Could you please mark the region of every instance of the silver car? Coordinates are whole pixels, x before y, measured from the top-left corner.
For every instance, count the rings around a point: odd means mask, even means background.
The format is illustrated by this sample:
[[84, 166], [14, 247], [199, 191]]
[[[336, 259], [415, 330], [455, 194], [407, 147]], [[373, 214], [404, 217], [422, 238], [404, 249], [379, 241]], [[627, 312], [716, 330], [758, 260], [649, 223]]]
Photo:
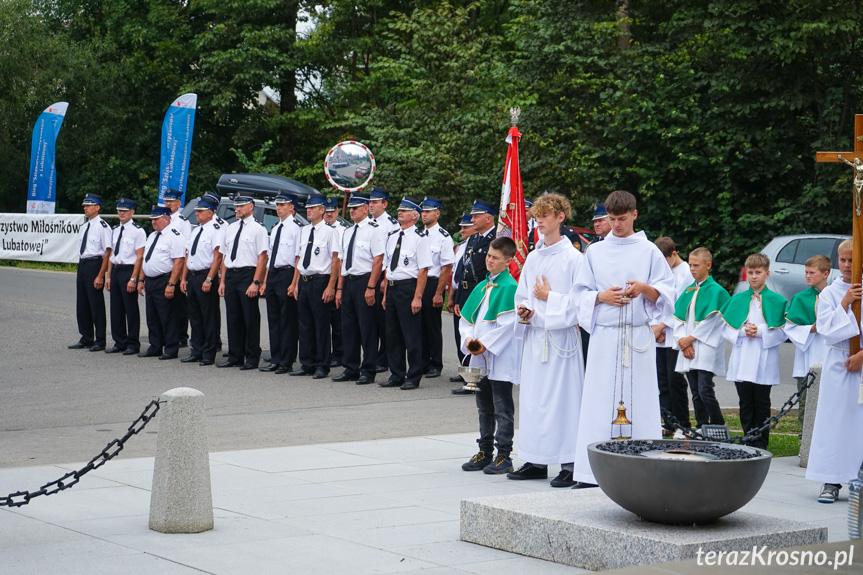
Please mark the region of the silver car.
[[[766, 283], [768, 289], [778, 293], [790, 301], [793, 296], [807, 288], [804, 274], [806, 260], [815, 255], [824, 255], [830, 258], [832, 270], [828, 279], [828, 284], [841, 275], [838, 269], [838, 259], [837, 250], [839, 243], [851, 236], [831, 234], [800, 234], [776, 237], [759, 252], [770, 258], [770, 273]], [[746, 291], [749, 287], [746, 278], [746, 267], [741, 269], [738, 283], [734, 290], [734, 294]]]

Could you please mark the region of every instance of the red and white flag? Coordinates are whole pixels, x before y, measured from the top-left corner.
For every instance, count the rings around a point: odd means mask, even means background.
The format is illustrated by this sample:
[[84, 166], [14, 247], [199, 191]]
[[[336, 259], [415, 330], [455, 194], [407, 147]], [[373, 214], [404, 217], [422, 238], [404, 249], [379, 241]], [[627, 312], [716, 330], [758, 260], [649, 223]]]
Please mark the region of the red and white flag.
[[518, 142], [521, 136], [517, 127], [513, 126], [509, 131], [506, 140], [508, 147], [501, 196], [497, 235], [511, 238], [515, 241], [517, 249], [515, 257], [510, 267], [511, 274], [517, 281], [528, 254], [528, 232], [524, 193], [522, 185], [518, 155]]

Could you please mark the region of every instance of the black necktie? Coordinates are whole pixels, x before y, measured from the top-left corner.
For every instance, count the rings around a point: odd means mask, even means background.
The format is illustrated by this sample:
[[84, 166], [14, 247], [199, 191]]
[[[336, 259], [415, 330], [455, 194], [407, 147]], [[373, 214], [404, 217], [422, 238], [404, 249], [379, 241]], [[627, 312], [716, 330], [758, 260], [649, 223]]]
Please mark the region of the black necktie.
[[276, 259], [279, 247], [280, 237], [284, 224], [280, 223], [274, 240], [274, 244], [272, 252], [270, 256], [270, 270], [275, 269]]
[[244, 221], [240, 219], [240, 225], [237, 233], [235, 237], [234, 242], [232, 249], [231, 256], [231, 261], [234, 261], [236, 257], [238, 249], [240, 237], [242, 232]]
[[153, 242], [146, 255], [145, 260], [145, 261], [149, 261], [161, 234], [161, 232], [157, 232]]
[[391, 262], [391, 271], [394, 271], [398, 266], [398, 262], [400, 255], [401, 243], [405, 232], [401, 231], [398, 238], [393, 254]]
[[122, 237], [124, 229], [124, 227], [121, 223], [120, 230], [114, 251], [115, 255], [119, 254], [119, 253], [121, 242]]
[[314, 242], [314, 233], [315, 229], [313, 225], [310, 231], [310, 233], [302, 264], [304, 269], [307, 270], [311, 262], [313, 242]]
[[82, 255], [84, 253], [88, 236], [89, 231], [91, 222], [88, 222], [87, 226], [83, 235], [81, 243], [79, 250], [79, 254]]
[[193, 256], [196, 254], [197, 246], [201, 236], [202, 236], [203, 230], [203, 226], [201, 226], [199, 230], [199, 232], [194, 241], [191, 250], [190, 254]]
[[357, 234], [358, 226], [356, 223], [354, 227], [354, 232], [351, 237], [348, 248], [347, 252], [346, 261], [346, 272], [349, 272], [352, 266], [353, 252], [355, 239]]

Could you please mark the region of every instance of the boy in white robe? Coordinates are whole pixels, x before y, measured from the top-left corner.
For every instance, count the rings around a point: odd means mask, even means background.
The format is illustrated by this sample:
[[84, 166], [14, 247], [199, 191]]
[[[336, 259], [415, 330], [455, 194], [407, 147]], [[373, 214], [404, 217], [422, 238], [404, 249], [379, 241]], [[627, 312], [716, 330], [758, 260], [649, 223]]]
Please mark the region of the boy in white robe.
[[806, 388], [801, 389], [810, 368], [814, 364], [823, 362], [827, 351], [827, 346], [823, 338], [816, 330], [816, 307], [819, 294], [826, 288], [831, 269], [831, 260], [823, 255], [817, 255], [808, 259], [805, 264], [805, 277], [808, 288], [792, 297], [786, 317], [785, 333], [795, 346], [793, 376], [797, 381], [798, 390], [801, 394], [798, 406], [798, 421], [802, 429], [805, 414]]
[[[511, 276], [508, 268], [516, 252], [516, 243], [509, 237], [499, 237], [491, 242], [485, 260], [488, 277], [474, 288], [461, 310], [459, 325], [462, 352], [470, 355], [470, 367], [487, 368], [487, 376], [479, 380], [475, 397], [479, 418], [479, 452], [461, 467], [466, 471], [482, 471], [487, 474], [503, 474], [513, 470], [511, 456], [514, 432], [514, 419], [513, 384], [518, 384], [518, 361], [520, 357], [520, 341], [513, 336], [514, 326], [517, 319], [514, 300], [517, 283]], [[492, 457], [496, 443], [498, 456]]]
[[[587, 445], [625, 435], [640, 439], [661, 439], [661, 421], [656, 377], [655, 340], [650, 324], [653, 319], [667, 316], [673, 308], [674, 285], [671, 270], [659, 249], [641, 232], [635, 233], [633, 227], [637, 214], [635, 197], [627, 191], [615, 191], [606, 198], [605, 206], [613, 230], [603, 241], [592, 245], [587, 251], [573, 288], [573, 298], [577, 308], [579, 324], [590, 333], [591, 343], [589, 348], [576, 445], [574, 478], [578, 483], [575, 488], [595, 486], [596, 482], [588, 460]], [[632, 426], [612, 426], [622, 401]]]
[[569, 292], [584, 257], [560, 231], [561, 224], [571, 213], [570, 203], [560, 194], [549, 193], [535, 200], [532, 212], [543, 235], [543, 243], [529, 254], [519, 279], [515, 300], [519, 315], [525, 323], [516, 323], [517, 337], [524, 338], [520, 370], [519, 421], [519, 457], [527, 462], [517, 470], [508, 474], [509, 480], [546, 479], [549, 464], [561, 464], [561, 472], [551, 482], [552, 487], [569, 487], [573, 485], [572, 470], [582, 389], [582, 356], [574, 306], [570, 305]]
[[[778, 346], [787, 339], [783, 329], [787, 302], [782, 296], [766, 288], [770, 259], [759, 253], [748, 256], [745, 262], [747, 278], [750, 287], [747, 291], [733, 295], [720, 311], [726, 325], [722, 335], [733, 344], [727, 370], [727, 380], [735, 382], [739, 400], [740, 421], [745, 434], [759, 427], [771, 416], [770, 392], [772, 387], [780, 383]], [[769, 430], [765, 430], [757, 439], [753, 440], [748, 444], [765, 450], [769, 442]]]
[[695, 280], [679, 297], [675, 305], [676, 324], [674, 331], [675, 346], [682, 351], [678, 355], [676, 371], [686, 374], [691, 392], [697, 427], [707, 424], [724, 425], [725, 421], [715, 394], [713, 379], [715, 375], [723, 376], [725, 372], [725, 341], [722, 334], [725, 325], [719, 311], [730, 298], [728, 292], [711, 278], [712, 255], [706, 248], [698, 247], [689, 254], [690, 273]]
[[806, 479], [824, 483], [818, 501], [822, 503], [836, 502], [842, 484], [855, 478], [863, 462], [863, 406], [860, 401], [861, 369], [863, 362], [863, 350], [849, 357], [849, 339], [860, 334], [860, 326], [851, 309], [851, 302], [861, 299], [863, 291], [860, 284], [852, 284], [852, 239], [842, 241], [838, 248], [839, 268], [843, 275], [843, 281], [835, 281], [821, 292], [817, 305], [817, 330], [824, 338], [829, 347], [824, 361]]

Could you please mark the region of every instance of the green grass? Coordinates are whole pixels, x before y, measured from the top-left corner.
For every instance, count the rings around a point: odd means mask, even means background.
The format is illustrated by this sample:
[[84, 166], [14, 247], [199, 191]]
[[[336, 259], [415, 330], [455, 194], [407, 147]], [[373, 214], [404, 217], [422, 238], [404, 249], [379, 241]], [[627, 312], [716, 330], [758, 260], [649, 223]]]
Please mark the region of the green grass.
[[[769, 443], [767, 449], [776, 457], [798, 456], [799, 454], [801, 440], [799, 436], [802, 431], [794, 411], [779, 420], [779, 425], [770, 431]], [[744, 435], [737, 410], [722, 413], [732, 435]]]
[[12, 260], [4, 260], [0, 259], [0, 266], [5, 267], [13, 267], [29, 269], [38, 269], [54, 271], [77, 272], [77, 264], [71, 263], [61, 263], [43, 262]]

